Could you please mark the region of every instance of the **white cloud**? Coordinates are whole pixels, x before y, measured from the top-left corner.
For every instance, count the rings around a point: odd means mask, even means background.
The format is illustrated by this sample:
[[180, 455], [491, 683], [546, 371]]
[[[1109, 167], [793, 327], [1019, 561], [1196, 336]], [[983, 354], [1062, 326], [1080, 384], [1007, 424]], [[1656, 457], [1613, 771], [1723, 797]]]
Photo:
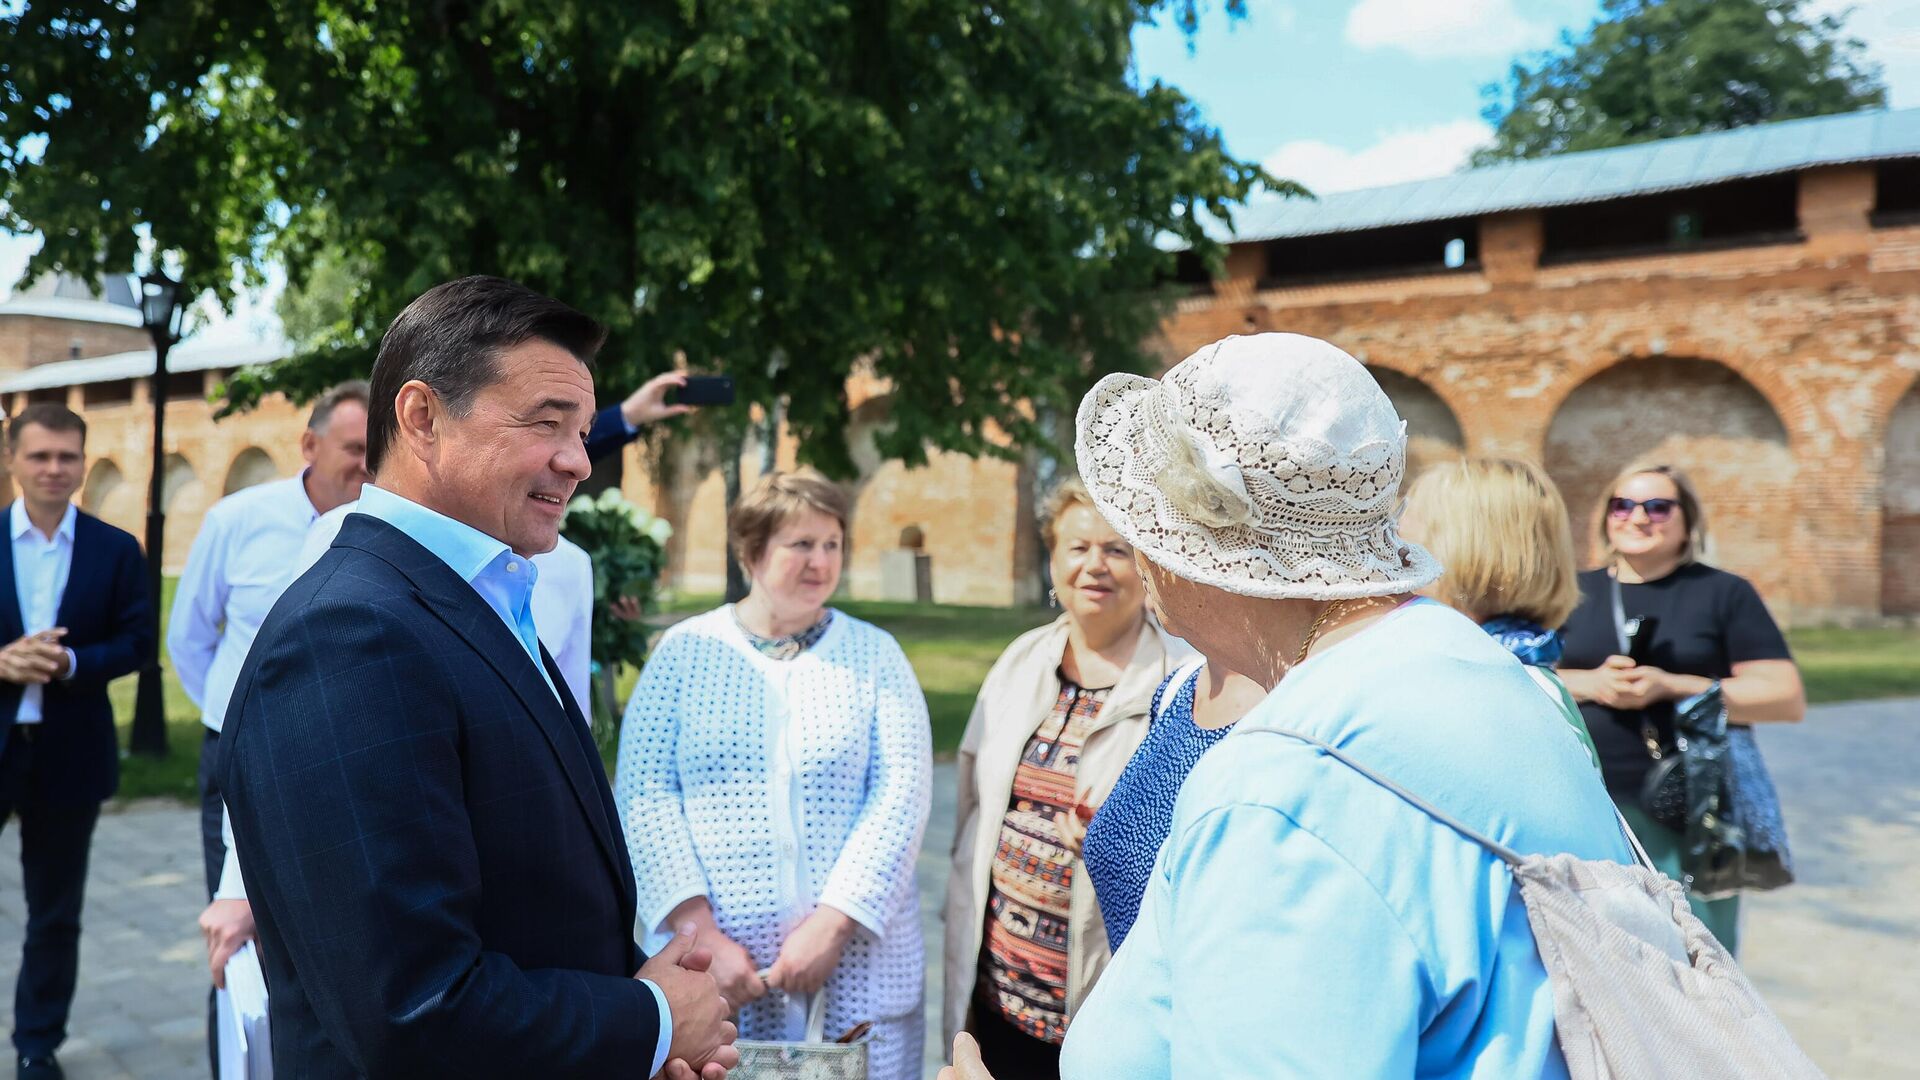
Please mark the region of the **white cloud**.
[[1296, 180], [1318, 194], [1385, 185], [1446, 175], [1462, 167], [1474, 150], [1491, 141], [1493, 131], [1482, 121], [1462, 119], [1427, 127], [1394, 132], [1359, 150], [1350, 150], [1317, 140], [1301, 140], [1281, 145], [1261, 163], [1275, 177]]
[[1514, 0], [1360, 0], [1349, 14], [1345, 30], [1347, 42], [1362, 49], [1396, 49], [1424, 59], [1466, 57], [1505, 56], [1552, 43], [1554, 28], [1524, 19], [1515, 9]]

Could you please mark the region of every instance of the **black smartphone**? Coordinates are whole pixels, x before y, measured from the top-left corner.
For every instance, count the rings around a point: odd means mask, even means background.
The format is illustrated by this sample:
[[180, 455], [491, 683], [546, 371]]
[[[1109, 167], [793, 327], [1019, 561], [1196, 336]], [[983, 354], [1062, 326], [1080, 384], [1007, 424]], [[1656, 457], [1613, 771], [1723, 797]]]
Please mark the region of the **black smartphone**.
[[702, 375], [689, 375], [684, 386], [678, 388], [672, 398], [672, 403], [677, 404], [701, 406], [716, 405], [732, 405], [736, 399], [733, 379], [728, 376]]
[[1651, 616], [1643, 616], [1629, 621], [1629, 649], [1627, 654], [1635, 663], [1643, 666], [1651, 663], [1651, 656], [1654, 634], [1658, 619]]

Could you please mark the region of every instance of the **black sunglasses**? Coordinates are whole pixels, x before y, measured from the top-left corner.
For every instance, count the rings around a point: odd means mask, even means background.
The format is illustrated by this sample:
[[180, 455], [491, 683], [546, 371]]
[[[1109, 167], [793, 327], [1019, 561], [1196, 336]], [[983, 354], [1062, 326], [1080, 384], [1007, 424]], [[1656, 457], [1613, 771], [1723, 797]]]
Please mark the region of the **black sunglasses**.
[[1611, 518], [1624, 521], [1630, 519], [1636, 508], [1644, 508], [1649, 522], [1657, 524], [1671, 520], [1679, 504], [1675, 499], [1659, 498], [1638, 501], [1631, 499], [1617, 496], [1609, 499], [1607, 511]]

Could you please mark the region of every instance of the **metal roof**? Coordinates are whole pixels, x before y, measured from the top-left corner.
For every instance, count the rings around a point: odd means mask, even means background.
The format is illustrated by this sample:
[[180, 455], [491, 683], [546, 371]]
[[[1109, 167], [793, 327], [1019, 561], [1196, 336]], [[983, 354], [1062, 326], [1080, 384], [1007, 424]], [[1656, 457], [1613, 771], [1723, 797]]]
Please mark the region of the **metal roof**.
[[1259, 197], [1236, 213], [1232, 231], [1213, 221], [1208, 232], [1222, 242], [1248, 242], [1339, 233], [1520, 210], [1590, 203], [1794, 172], [1814, 167], [1920, 156], [1920, 108], [1868, 111], [1787, 121], [1466, 170], [1439, 178], [1327, 195], [1317, 200]]
[[[0, 377], [0, 394], [150, 377], [155, 371], [155, 352], [147, 349], [83, 359], [49, 362]], [[285, 357], [289, 351], [285, 342], [241, 342], [209, 345], [182, 344], [170, 350], [168, 360], [169, 373], [184, 373], [244, 366], [270, 362]]]
[[142, 325], [141, 313], [128, 278], [124, 275], [105, 276], [94, 285], [67, 274], [48, 274], [42, 276], [27, 288], [14, 291], [10, 296], [0, 295], [0, 317], [13, 315], [46, 317], [66, 320], [138, 327]]

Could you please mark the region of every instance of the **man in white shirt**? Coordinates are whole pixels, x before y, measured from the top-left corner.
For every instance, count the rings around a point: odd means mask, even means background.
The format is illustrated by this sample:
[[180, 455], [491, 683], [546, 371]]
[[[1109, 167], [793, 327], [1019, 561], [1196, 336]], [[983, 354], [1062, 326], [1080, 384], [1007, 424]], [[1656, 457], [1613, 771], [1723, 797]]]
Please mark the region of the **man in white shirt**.
[[8, 466], [21, 494], [4, 512], [10, 542], [0, 547], [0, 654], [0, 825], [18, 818], [27, 921], [15, 997], [13, 1038], [20, 1078], [56, 1080], [63, 1074], [53, 1054], [63, 1040], [76, 982], [80, 924], [91, 839], [101, 804], [118, 786], [118, 745], [106, 683], [145, 662], [152, 649], [145, 564], [135, 538], [76, 509], [70, 501], [85, 475], [85, 421], [62, 405], [31, 404], [7, 425]]

